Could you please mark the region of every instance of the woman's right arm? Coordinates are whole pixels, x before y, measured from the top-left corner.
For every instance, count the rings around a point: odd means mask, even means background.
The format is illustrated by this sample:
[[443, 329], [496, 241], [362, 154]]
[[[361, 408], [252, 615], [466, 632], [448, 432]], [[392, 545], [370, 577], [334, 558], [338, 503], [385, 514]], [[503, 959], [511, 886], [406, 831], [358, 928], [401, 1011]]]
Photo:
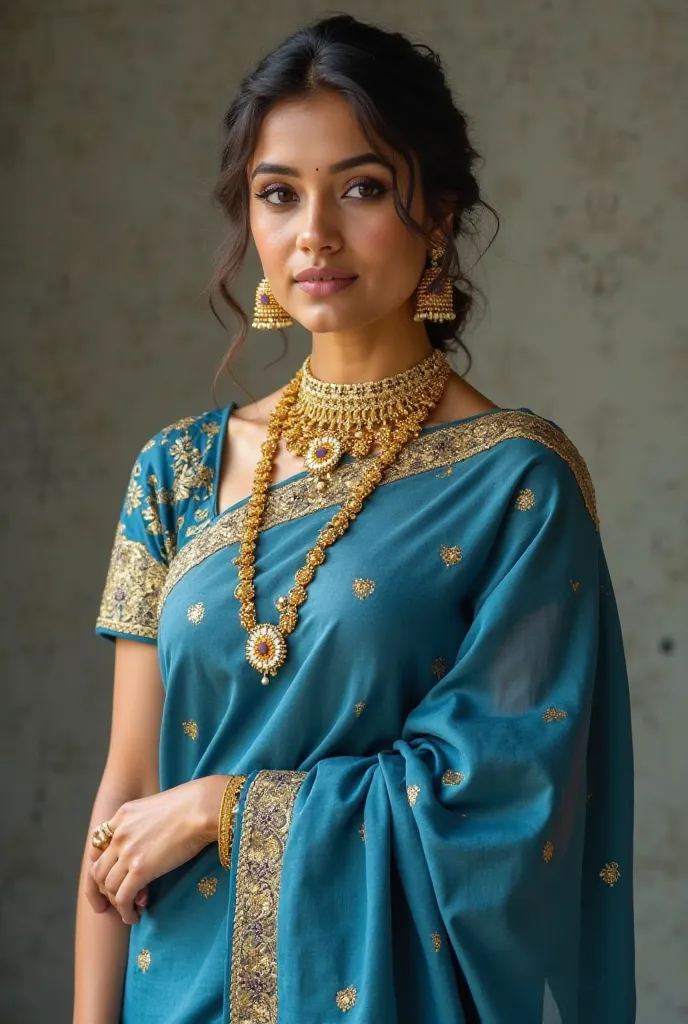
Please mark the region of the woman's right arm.
[[[109, 752], [89, 824], [79, 883], [76, 922], [74, 1024], [119, 1024], [123, 983], [130, 927], [123, 923], [119, 913], [109, 905], [98, 889], [90, 871], [96, 852], [91, 844], [91, 833], [98, 824], [107, 820], [126, 802], [159, 792], [158, 750], [164, 691], [158, 664], [157, 646], [121, 638], [116, 640], [113, 710]], [[106, 909], [96, 913], [93, 904]]]

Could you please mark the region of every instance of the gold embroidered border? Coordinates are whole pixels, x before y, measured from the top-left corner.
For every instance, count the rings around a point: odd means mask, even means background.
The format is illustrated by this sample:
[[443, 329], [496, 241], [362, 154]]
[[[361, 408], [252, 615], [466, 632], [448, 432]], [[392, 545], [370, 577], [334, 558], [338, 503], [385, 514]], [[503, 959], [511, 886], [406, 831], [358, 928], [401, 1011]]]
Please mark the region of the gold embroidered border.
[[126, 538], [124, 526], [120, 523], [117, 528], [96, 625], [100, 628], [152, 639], [157, 637], [159, 599], [168, 571], [167, 567], [153, 558], [143, 543]]
[[[453, 426], [440, 427], [410, 442], [384, 476], [380, 486], [433, 469], [462, 461], [492, 448], [503, 440], [521, 438], [538, 442], [556, 453], [568, 463], [576, 479], [588, 511], [596, 526], [598, 522], [594, 488], [585, 462], [577, 449], [564, 433], [544, 419], [533, 414], [518, 411], [504, 410]], [[350, 486], [358, 477], [362, 460], [342, 464], [337, 470], [330, 487], [322, 493], [316, 491], [309, 477], [304, 477], [271, 491], [261, 531], [343, 502], [348, 495]], [[224, 513], [203, 533], [182, 547], [171, 563], [169, 573], [161, 594], [161, 608], [174, 585], [192, 568], [217, 551], [240, 541], [247, 505], [243, 504], [240, 508]]]
[[278, 1017], [277, 954], [277, 923], [282, 867], [286, 843], [291, 823], [294, 803], [306, 773], [290, 771], [260, 771], [252, 781], [245, 798], [236, 873], [236, 887], [231, 968], [229, 1024], [245, 1024], [250, 1021], [260, 1024], [277, 1024]]

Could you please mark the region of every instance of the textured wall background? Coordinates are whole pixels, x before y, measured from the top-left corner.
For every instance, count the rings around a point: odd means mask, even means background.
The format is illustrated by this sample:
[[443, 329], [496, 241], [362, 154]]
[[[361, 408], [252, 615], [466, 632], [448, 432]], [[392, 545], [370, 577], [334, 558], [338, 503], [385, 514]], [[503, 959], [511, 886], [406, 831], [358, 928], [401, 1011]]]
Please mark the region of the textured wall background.
[[[217, 169], [219, 125], [235, 81], [263, 51], [322, 8], [317, 4], [247, 3], [111, 0], [6, 0], [0, 9], [0, 170], [3, 369], [0, 377], [4, 494], [0, 522], [3, 545], [2, 714], [3, 843], [0, 857], [4, 950], [0, 990], [0, 1017], [9, 1024], [38, 1022], [69, 1019], [74, 886], [88, 812], [105, 755], [110, 699], [112, 649], [91, 635], [113, 531], [131, 463], [146, 437], [169, 421], [212, 406], [209, 383], [226, 341], [203, 296], [223, 224], [207, 198]], [[587, 459], [597, 485], [604, 538], [621, 607], [633, 690], [637, 781], [637, 886], [639, 1021], [673, 1024], [688, 1020], [688, 913], [686, 779], [688, 549], [686, 527], [688, 316], [685, 299], [688, 268], [688, 8], [684, 0], [525, 0], [514, 3], [381, 0], [373, 17], [439, 47], [459, 97], [475, 121], [475, 141], [485, 154], [484, 187], [503, 217], [503, 231], [476, 274], [489, 300], [489, 313], [469, 339], [477, 363], [471, 379], [501, 405], [527, 405], [562, 424]], [[296, 332], [288, 359], [264, 372], [281, 342], [254, 334], [238, 372], [259, 395], [282, 383], [305, 355], [305, 338]], [[252, 261], [244, 275], [242, 296], [249, 306], [260, 267]], [[351, 2], [348, 11], [372, 18], [369, 6]], [[226, 390], [220, 400], [247, 396]]]

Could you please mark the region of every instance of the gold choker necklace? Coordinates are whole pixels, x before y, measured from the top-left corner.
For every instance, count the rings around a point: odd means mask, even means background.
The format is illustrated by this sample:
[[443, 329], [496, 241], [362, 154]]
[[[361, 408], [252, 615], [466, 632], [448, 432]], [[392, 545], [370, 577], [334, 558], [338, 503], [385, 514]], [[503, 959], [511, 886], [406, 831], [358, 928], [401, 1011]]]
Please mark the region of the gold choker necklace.
[[303, 456], [306, 469], [316, 478], [318, 490], [323, 490], [329, 483], [332, 471], [346, 452], [359, 459], [367, 455], [375, 443], [379, 444], [383, 452], [392, 448], [398, 423], [423, 422], [441, 397], [450, 369], [445, 357], [440, 351], [434, 350], [430, 355], [406, 371], [380, 380], [348, 384], [331, 384], [315, 378], [310, 371], [310, 356], [306, 359], [298, 375], [299, 383], [297, 398], [291, 408], [284, 435], [288, 450], [293, 454]]
[[[287, 386], [271, 414], [246, 511], [239, 553], [234, 562], [239, 568], [235, 597], [241, 602], [239, 617], [242, 627], [247, 630], [246, 659], [260, 673], [265, 686], [287, 659], [287, 638], [298, 624], [298, 609], [307, 599], [307, 588], [326, 558], [326, 549], [342, 536], [361, 510], [365, 499], [373, 492], [406, 443], [418, 436], [424, 420], [440, 399], [451, 370], [443, 354], [435, 350], [430, 356], [404, 373], [378, 381], [352, 384], [328, 384], [311, 377], [308, 359]], [[359, 481], [319, 535], [316, 544], [307, 552], [304, 565], [294, 575], [295, 584], [286, 596], [278, 597], [279, 624], [257, 624], [255, 601], [255, 554], [260, 527], [267, 505], [274, 460], [283, 436], [291, 451], [305, 456], [304, 463], [323, 488], [345, 451], [359, 458], [368, 454], [374, 442], [380, 443], [381, 453], [364, 464]]]

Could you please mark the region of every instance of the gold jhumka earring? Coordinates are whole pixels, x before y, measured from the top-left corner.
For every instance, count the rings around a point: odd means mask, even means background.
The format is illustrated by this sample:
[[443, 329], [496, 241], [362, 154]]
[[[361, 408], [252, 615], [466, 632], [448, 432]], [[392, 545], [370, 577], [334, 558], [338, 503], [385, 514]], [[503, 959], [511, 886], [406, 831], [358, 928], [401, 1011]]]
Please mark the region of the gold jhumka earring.
[[430, 265], [425, 271], [418, 285], [416, 292], [416, 309], [413, 320], [447, 321], [455, 319], [456, 315], [453, 308], [453, 287], [451, 279], [447, 278], [439, 291], [430, 290], [437, 276], [441, 260], [447, 248], [440, 242], [433, 241], [430, 253]]
[[258, 329], [278, 329], [292, 326], [293, 322], [286, 310], [276, 301], [267, 277], [264, 277], [259, 284], [256, 293], [252, 327]]

